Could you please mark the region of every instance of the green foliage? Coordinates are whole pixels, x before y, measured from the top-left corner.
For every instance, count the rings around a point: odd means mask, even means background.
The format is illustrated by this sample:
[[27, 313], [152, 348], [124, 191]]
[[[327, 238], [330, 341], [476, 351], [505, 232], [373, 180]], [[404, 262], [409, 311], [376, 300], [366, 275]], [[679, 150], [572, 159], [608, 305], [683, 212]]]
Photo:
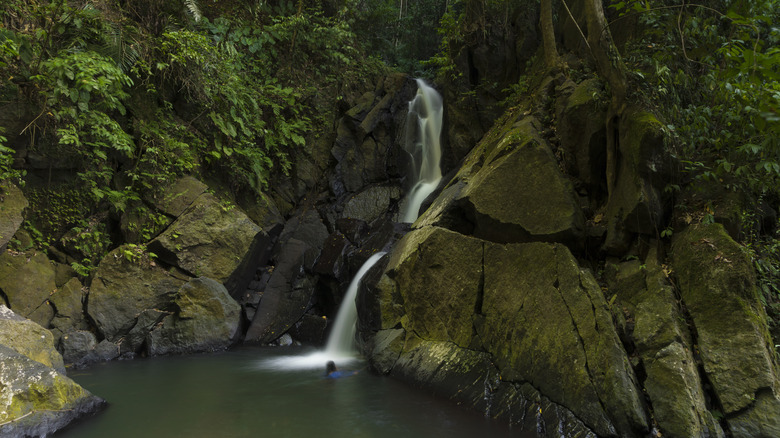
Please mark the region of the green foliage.
[[431, 68], [424, 61], [435, 55], [441, 43], [441, 34], [437, 30], [440, 21], [452, 2], [444, 0], [422, 1], [368, 0], [351, 0], [348, 5], [351, 15], [350, 19], [356, 32], [365, 44], [366, 50], [379, 57], [384, 61], [400, 70], [416, 76], [432, 76]]
[[47, 111], [55, 125], [61, 153], [79, 160], [82, 169], [79, 174], [96, 201], [107, 199], [119, 210], [123, 210], [126, 196], [134, 196], [129, 193], [122, 193], [110, 188], [114, 172], [113, 158], [131, 158], [135, 150], [133, 139], [110, 114], [125, 115], [125, 108], [122, 102], [128, 95], [124, 88], [132, 85], [131, 79], [112, 61], [94, 52], [75, 51], [62, 53], [43, 62], [39, 74], [32, 77], [46, 101]]
[[677, 154], [685, 166], [685, 170], [696, 180], [717, 181], [733, 190], [751, 193], [755, 196], [776, 192], [780, 186], [780, 116], [780, 34], [773, 26], [780, 18], [780, 9], [775, 2], [713, 2], [706, 5], [692, 4], [683, 6], [675, 2], [650, 3], [649, 2], [614, 2], [613, 7], [621, 13], [637, 16], [642, 26], [642, 37], [629, 47], [625, 57], [628, 66], [632, 69], [639, 98], [659, 109], [667, 121], [667, 129], [677, 145]]
[[[0, 135], [0, 182], [7, 181], [20, 185], [24, 184], [23, 178], [27, 171], [13, 168], [14, 155], [15, 151], [13, 149], [9, 148], [4, 145], [7, 140], [4, 136]], [[1, 135], [4, 129], [0, 126], [0, 133]]]

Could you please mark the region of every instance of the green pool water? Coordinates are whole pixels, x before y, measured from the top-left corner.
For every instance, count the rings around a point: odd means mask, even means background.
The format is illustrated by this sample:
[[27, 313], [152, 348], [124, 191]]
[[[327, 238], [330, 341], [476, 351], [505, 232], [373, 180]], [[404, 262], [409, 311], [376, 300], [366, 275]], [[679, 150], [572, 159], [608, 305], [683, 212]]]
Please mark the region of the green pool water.
[[[364, 370], [351, 377], [334, 380], [323, 378], [324, 366], [320, 369], [281, 369], [264, 366], [280, 355], [303, 354], [289, 349], [242, 348], [218, 354], [141, 359], [107, 363], [70, 373], [73, 379], [111, 404], [106, 410], [57, 434], [57, 438], [185, 437], [189, 438], [224, 437], [317, 437], [391, 437], [395, 438], [434, 437], [507, 437], [527, 436], [490, 421], [479, 414], [439, 399], [386, 377], [375, 376]], [[358, 361], [341, 367], [361, 370], [362, 363]]]

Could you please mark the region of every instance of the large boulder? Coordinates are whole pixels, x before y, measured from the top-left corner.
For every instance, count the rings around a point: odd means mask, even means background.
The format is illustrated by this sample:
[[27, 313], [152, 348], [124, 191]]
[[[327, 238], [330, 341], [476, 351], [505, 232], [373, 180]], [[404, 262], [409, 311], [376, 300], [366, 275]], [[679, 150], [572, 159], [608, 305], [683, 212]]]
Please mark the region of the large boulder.
[[315, 269], [316, 263], [328, 239], [328, 231], [317, 211], [312, 209], [304, 211], [288, 221], [279, 239], [279, 249], [273, 270], [262, 294], [262, 298], [245, 337], [246, 340], [267, 343], [274, 341], [292, 327], [310, 308], [315, 288], [316, 278], [311, 274]]
[[55, 315], [51, 322], [51, 329], [59, 339], [63, 333], [73, 330], [85, 330], [89, 328], [89, 324], [86, 319], [84, 311], [84, 303], [86, 299], [86, 291], [81, 282], [77, 278], [73, 277], [58, 289], [56, 293], [51, 296], [50, 300], [55, 310]]
[[212, 278], [223, 283], [232, 296], [241, 296], [255, 271], [257, 260], [270, 237], [232, 204], [225, 204], [209, 193], [204, 193], [197, 198], [166, 230], [149, 244], [149, 249], [163, 261], [187, 272], [191, 275]]
[[724, 432], [707, 407], [707, 398], [693, 353], [692, 338], [684, 323], [685, 319], [673, 289], [668, 283], [662, 270], [648, 262], [647, 277], [647, 287], [641, 286], [636, 287], [638, 304], [631, 313], [635, 315], [635, 327], [633, 333], [637, 351], [642, 359], [646, 376], [644, 383], [645, 390], [652, 403], [654, 418], [665, 437], [724, 437]]
[[165, 317], [162, 322], [148, 334], [148, 350], [151, 355], [155, 355], [222, 350], [230, 346], [236, 338], [240, 327], [241, 307], [228, 293], [222, 284], [212, 279], [201, 277], [189, 280], [179, 290], [175, 298], [176, 312]]
[[29, 203], [19, 188], [12, 184], [6, 181], [0, 181], [0, 251], [4, 251], [7, 245], [21, 225], [23, 221], [22, 213]]
[[47, 436], [85, 415], [95, 412], [105, 406], [105, 401], [91, 394], [63, 374], [8, 347], [0, 344], [0, 436], [15, 437], [38, 436]]
[[[122, 344], [123, 351], [136, 352], [141, 346], [147, 332], [169, 314], [173, 312], [173, 303], [177, 292], [187, 279], [174, 271], [166, 271], [149, 260], [125, 258], [127, 246], [122, 246], [109, 253], [95, 269], [88, 299], [88, 313], [104, 337], [112, 342], [127, 341]], [[134, 329], [143, 331], [137, 336], [129, 336]]]
[[602, 96], [604, 91], [603, 86], [598, 79], [593, 78], [585, 80], [578, 84], [571, 86], [571, 93], [558, 99], [556, 111], [558, 123], [557, 132], [562, 147], [566, 153], [567, 161], [574, 162], [567, 166], [567, 170], [581, 181], [588, 189], [589, 194], [593, 200], [606, 193], [606, 182], [604, 175], [606, 164], [606, 135], [605, 131], [606, 105]]
[[445, 226], [487, 240], [501, 243], [539, 241], [555, 241], [576, 245], [583, 232], [584, 218], [571, 184], [561, 172], [549, 145], [539, 134], [539, 123], [534, 119], [509, 112], [468, 156], [465, 163], [454, 179], [423, 216], [418, 221], [417, 227], [430, 225]]
[[62, 356], [54, 348], [54, 339], [50, 331], [46, 330], [38, 324], [15, 313], [4, 305], [0, 305], [0, 344], [11, 348], [35, 361], [39, 362], [46, 366], [54, 369], [59, 372], [64, 373], [65, 369]]
[[[589, 272], [581, 270], [566, 246], [541, 242], [501, 245], [435, 227], [426, 227], [408, 233], [395, 247], [375, 293], [375, 312], [372, 318], [361, 317], [361, 331], [379, 331], [363, 345], [378, 370], [406, 376], [412, 380], [428, 380], [426, 368], [418, 365], [429, 360], [440, 361], [441, 356], [426, 358], [438, 349], [417, 350], [415, 338], [452, 345], [457, 356], [459, 349], [487, 352], [490, 363], [497, 368], [501, 381], [519, 385], [530, 384], [553, 403], [565, 407], [589, 429], [603, 436], [635, 436], [647, 429], [648, 424], [638, 382], [615, 330], [601, 290]], [[445, 385], [450, 390], [458, 390], [455, 386]]]
[[349, 198], [345, 205], [342, 215], [343, 218], [348, 218], [357, 219], [369, 223], [382, 216], [387, 212], [392, 202], [397, 201], [401, 198], [402, 194], [400, 188], [393, 186], [372, 186]]
[[664, 147], [664, 127], [653, 114], [634, 108], [625, 111], [620, 120], [619, 150], [615, 154], [618, 158], [616, 163], [614, 187], [606, 207], [607, 233], [604, 249], [611, 254], [620, 255], [625, 252], [634, 233], [655, 235], [663, 223], [666, 211], [665, 206], [664, 191], [666, 184], [673, 180], [674, 161]]
[[103, 400], [92, 395], [64, 375], [63, 359], [55, 349], [52, 335], [39, 325], [16, 314], [4, 306], [0, 304], [0, 436], [16, 437], [33, 436], [46, 436], [65, 426], [77, 418], [95, 411], [106, 404]]
[[47, 329], [54, 316], [54, 311], [49, 302], [49, 298], [56, 292], [55, 273], [53, 266], [45, 254], [37, 252], [25, 253], [15, 253], [6, 250], [0, 256], [0, 288], [8, 299], [8, 303], [13, 311], [36, 322]]
[[758, 423], [763, 418], [777, 418], [780, 407], [778, 369], [772, 340], [767, 328], [765, 311], [758, 297], [752, 265], [740, 246], [732, 239], [720, 224], [692, 226], [676, 235], [673, 244], [673, 266], [677, 276], [681, 297], [687, 308], [698, 335], [698, 348], [705, 371], [735, 437], [760, 436], [780, 436], [777, 421]]

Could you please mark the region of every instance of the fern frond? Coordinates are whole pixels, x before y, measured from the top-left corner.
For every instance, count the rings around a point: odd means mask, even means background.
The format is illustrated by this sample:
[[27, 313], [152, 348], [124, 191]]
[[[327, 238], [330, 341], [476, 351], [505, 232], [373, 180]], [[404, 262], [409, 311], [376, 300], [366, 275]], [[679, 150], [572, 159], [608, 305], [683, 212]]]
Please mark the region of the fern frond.
[[186, 7], [188, 11], [192, 16], [195, 22], [199, 22], [202, 17], [202, 14], [196, 0], [185, 0], [184, 2]]

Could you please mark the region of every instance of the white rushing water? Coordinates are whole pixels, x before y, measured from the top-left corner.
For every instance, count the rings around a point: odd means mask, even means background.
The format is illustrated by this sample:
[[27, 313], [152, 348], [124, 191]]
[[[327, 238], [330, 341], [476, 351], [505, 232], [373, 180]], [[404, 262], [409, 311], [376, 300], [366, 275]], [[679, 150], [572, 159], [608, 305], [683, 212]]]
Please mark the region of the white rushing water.
[[[406, 198], [400, 216], [401, 222], [412, 223], [417, 219], [421, 205], [424, 201], [437, 187], [442, 177], [440, 166], [441, 152], [440, 140], [442, 127], [443, 106], [440, 94], [421, 79], [417, 79], [418, 89], [416, 96], [409, 104], [406, 125], [404, 148], [412, 157], [414, 184]], [[355, 361], [357, 357], [354, 348], [355, 329], [357, 318], [357, 311], [355, 301], [360, 282], [367, 272], [385, 253], [380, 252], [371, 256], [362, 266], [351, 282], [336, 316], [335, 321], [324, 350], [306, 355], [279, 357], [263, 362], [262, 367], [283, 370], [290, 370], [308, 368], [324, 368], [327, 361], [335, 361], [339, 366]]]
[[357, 360], [353, 345], [355, 336], [355, 329], [357, 318], [357, 310], [355, 301], [359, 287], [363, 278], [370, 268], [374, 266], [386, 252], [379, 252], [372, 255], [361, 267], [352, 280], [343, 299], [335, 319], [334, 324], [329, 336], [324, 350], [303, 356], [292, 356], [280, 357], [264, 361], [264, 367], [273, 369], [288, 370], [307, 368], [324, 368], [327, 361], [333, 361], [340, 365]]
[[417, 79], [418, 91], [414, 99], [409, 102], [409, 110], [407, 116], [404, 148], [411, 155], [414, 169], [415, 183], [407, 196], [401, 215], [401, 222], [412, 223], [417, 219], [421, 205], [424, 201], [437, 187], [442, 177], [440, 166], [441, 152], [441, 136], [443, 113], [443, 107], [441, 95], [421, 79]]

